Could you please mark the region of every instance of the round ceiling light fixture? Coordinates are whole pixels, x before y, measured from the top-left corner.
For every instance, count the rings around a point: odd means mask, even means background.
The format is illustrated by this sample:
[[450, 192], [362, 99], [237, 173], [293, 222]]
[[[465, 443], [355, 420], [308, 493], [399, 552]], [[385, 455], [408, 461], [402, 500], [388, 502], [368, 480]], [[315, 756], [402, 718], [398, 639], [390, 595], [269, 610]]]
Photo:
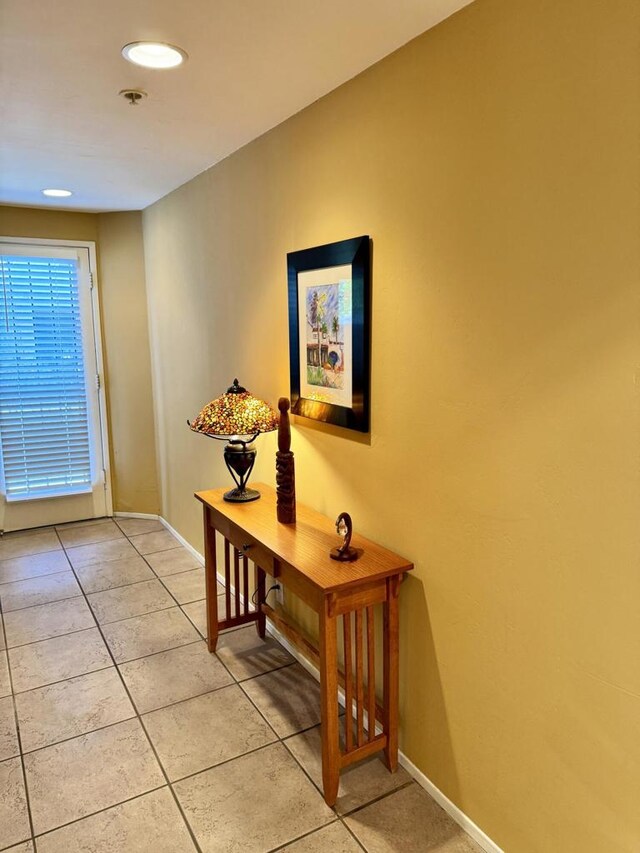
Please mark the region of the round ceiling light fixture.
[[41, 191], [44, 196], [58, 198], [64, 198], [72, 196], [73, 192], [65, 189], [46, 188]]
[[187, 58], [186, 52], [180, 48], [166, 43], [142, 41], [126, 44], [122, 49], [122, 54], [125, 59], [137, 65], [149, 68], [174, 68], [183, 63]]

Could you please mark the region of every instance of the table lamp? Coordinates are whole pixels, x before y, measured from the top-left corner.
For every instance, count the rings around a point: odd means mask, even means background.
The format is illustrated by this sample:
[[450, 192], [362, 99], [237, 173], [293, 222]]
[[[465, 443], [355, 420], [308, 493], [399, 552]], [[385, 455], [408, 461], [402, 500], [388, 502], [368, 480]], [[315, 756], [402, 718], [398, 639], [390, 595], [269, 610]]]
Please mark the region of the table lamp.
[[252, 396], [244, 387], [240, 386], [237, 377], [226, 392], [206, 405], [192, 422], [187, 421], [190, 428], [194, 431], [219, 440], [227, 440], [224, 450], [224, 460], [237, 487], [224, 494], [224, 500], [231, 502], [249, 502], [259, 498], [260, 494], [257, 490], [247, 488], [246, 485], [254, 465], [257, 452], [255, 448], [250, 446], [260, 433], [276, 430], [278, 426], [278, 415], [267, 403]]

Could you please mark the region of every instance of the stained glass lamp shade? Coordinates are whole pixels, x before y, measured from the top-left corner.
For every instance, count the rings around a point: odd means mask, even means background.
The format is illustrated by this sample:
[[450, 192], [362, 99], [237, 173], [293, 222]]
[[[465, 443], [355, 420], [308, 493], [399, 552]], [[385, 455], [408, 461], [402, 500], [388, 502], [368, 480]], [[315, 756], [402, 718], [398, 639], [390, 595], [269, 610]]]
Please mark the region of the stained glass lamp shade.
[[254, 397], [235, 379], [233, 385], [228, 388], [226, 392], [206, 405], [192, 422], [187, 422], [193, 431], [216, 439], [227, 440], [224, 450], [225, 462], [236, 485], [235, 488], [225, 493], [224, 499], [231, 502], [246, 502], [258, 499], [260, 495], [257, 490], [247, 488], [247, 483], [254, 465], [257, 452], [252, 443], [259, 434], [277, 429], [278, 425], [278, 414], [265, 402]]

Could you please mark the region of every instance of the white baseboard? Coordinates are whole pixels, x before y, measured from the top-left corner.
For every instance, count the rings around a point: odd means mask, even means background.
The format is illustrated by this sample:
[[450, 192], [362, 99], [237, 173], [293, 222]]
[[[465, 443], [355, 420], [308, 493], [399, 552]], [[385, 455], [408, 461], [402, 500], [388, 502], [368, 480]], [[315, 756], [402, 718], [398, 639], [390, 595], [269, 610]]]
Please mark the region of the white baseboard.
[[[403, 752], [399, 750], [399, 763], [414, 779], [420, 786], [424, 788], [441, 807], [486, 853], [503, 853], [500, 847], [496, 844], [458, 807], [421, 771], [410, 760]], [[316, 680], [320, 680], [319, 670], [290, 642], [275, 627], [271, 622], [267, 619], [267, 630]], [[345, 699], [343, 690], [339, 688], [339, 704], [345, 708]], [[368, 729], [368, 720], [366, 710], [364, 716], [364, 726]], [[376, 723], [376, 734], [382, 731], [380, 725]]]
[[[471, 838], [487, 853], [504, 853], [500, 847], [494, 842], [420, 770], [403, 752], [399, 750], [399, 763], [412, 777]], [[320, 678], [319, 671], [267, 618], [267, 631], [275, 639], [319, 682]], [[158, 515], [158, 519], [199, 562], [204, 565], [204, 558], [162, 517]], [[340, 688], [339, 693], [339, 703], [343, 708], [345, 704], [344, 692]], [[132, 514], [117, 513], [115, 515], [129, 515], [133, 517], [156, 517]], [[218, 581], [224, 585], [224, 576], [218, 573]], [[365, 713], [364, 727], [369, 725]], [[377, 724], [377, 731], [381, 730]]]
[[487, 853], [505, 853], [502, 849], [491, 839], [423, 773], [411, 762], [403, 752], [399, 750], [399, 763], [431, 796], [452, 819]]
[[164, 526], [181, 544], [187, 550], [196, 558], [201, 565], [204, 565], [204, 559], [202, 555], [180, 534], [161, 516], [157, 516], [158, 519]]

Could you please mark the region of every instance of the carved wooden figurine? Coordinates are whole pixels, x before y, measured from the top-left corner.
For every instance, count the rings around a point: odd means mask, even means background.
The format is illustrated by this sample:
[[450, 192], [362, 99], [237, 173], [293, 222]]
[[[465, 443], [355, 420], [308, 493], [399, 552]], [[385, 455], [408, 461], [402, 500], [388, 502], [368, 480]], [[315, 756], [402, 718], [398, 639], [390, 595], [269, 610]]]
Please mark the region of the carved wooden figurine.
[[288, 411], [291, 403], [287, 397], [281, 397], [278, 402], [280, 416], [278, 430], [278, 450], [276, 454], [277, 516], [279, 522], [287, 524], [296, 522], [295, 475], [294, 456], [290, 449], [291, 443], [291, 435]]
[[336, 532], [343, 537], [343, 544], [338, 548], [333, 548], [330, 552], [330, 557], [335, 560], [343, 562], [350, 562], [358, 559], [362, 552], [361, 550], [351, 547], [350, 543], [353, 531], [353, 526], [351, 516], [346, 512], [342, 512], [336, 520]]

